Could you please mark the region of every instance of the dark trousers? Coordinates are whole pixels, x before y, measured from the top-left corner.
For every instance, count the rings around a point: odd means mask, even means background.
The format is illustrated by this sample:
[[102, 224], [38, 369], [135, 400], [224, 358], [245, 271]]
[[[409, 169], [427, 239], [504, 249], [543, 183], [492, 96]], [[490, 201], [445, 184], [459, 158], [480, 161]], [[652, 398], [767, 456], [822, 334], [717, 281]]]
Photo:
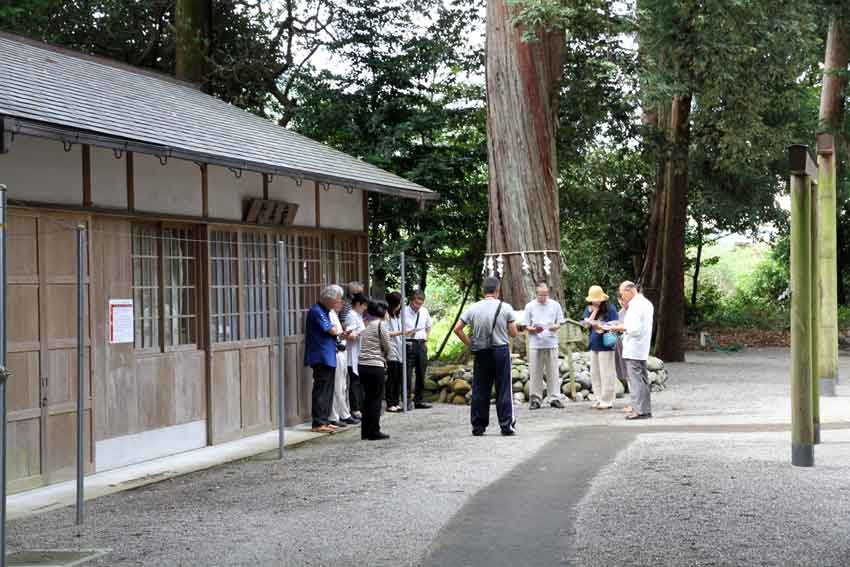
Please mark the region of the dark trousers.
[[386, 376], [386, 371], [383, 367], [367, 366], [360, 365], [359, 368], [360, 377], [364, 392], [361, 427], [361, 437], [365, 439], [377, 435], [380, 431], [380, 421]]
[[399, 406], [402, 391], [403, 369], [402, 363], [398, 361], [388, 361], [386, 388], [386, 401], [388, 407]]
[[333, 397], [335, 368], [322, 364], [312, 366], [313, 372], [312, 405], [312, 427], [318, 427], [329, 423], [329, 416], [331, 412]]
[[349, 404], [351, 412], [362, 412], [364, 396], [363, 385], [362, 387], [360, 375], [354, 373], [353, 367], [348, 367], [349, 389]]
[[497, 414], [500, 427], [505, 430], [514, 424], [511, 373], [511, 360], [508, 346], [480, 350], [475, 353], [472, 389], [471, 414], [471, 420], [473, 431], [484, 431], [489, 424], [490, 400], [493, 384], [495, 384]]
[[[424, 385], [428, 359], [427, 354], [427, 343], [423, 340], [417, 341], [408, 341], [409, 347], [407, 353], [408, 375], [409, 393], [412, 389], [414, 396], [414, 401], [419, 402], [423, 401], [424, 391]], [[415, 386], [411, 388], [413, 377], [415, 373]]]

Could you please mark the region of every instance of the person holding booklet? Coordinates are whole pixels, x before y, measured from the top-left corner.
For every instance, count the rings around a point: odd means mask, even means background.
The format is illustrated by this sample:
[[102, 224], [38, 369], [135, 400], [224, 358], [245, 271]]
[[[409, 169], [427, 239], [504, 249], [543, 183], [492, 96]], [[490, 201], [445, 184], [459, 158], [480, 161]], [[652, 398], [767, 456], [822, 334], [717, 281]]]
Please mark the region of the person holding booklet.
[[347, 342], [347, 360], [349, 384], [349, 395], [350, 409], [352, 416], [358, 419], [362, 419], [362, 412], [364, 393], [359, 374], [359, 358], [361, 350], [361, 334], [366, 327], [362, 315], [366, 310], [369, 299], [361, 293], [357, 293], [352, 297], [350, 310], [344, 321]]
[[417, 291], [412, 294], [409, 305], [405, 307], [404, 320], [406, 343], [406, 351], [408, 370], [408, 378], [412, 379], [415, 372], [415, 385], [413, 389], [413, 404], [406, 400], [409, 409], [428, 409], [433, 406], [424, 402], [424, 389], [428, 360], [427, 343], [432, 327], [432, 320], [427, 308], [424, 307], [425, 299], [424, 293]]
[[615, 360], [616, 336], [611, 334], [610, 327], [617, 324], [618, 318], [618, 312], [614, 305], [609, 303], [609, 298], [599, 285], [590, 286], [586, 300], [588, 304], [582, 315], [582, 324], [590, 329], [589, 347], [592, 388], [597, 399], [592, 407], [599, 410], [604, 410], [613, 408], [616, 393], [616, 382], [617, 378]]
[[527, 304], [524, 311], [523, 325], [529, 334], [528, 352], [530, 381], [530, 410], [540, 409], [543, 399], [543, 387], [544, 375], [546, 380], [548, 403], [555, 408], [563, 408], [563, 395], [560, 388], [561, 384], [559, 368], [559, 330], [565, 319], [561, 305], [549, 297], [549, 286], [541, 281], [536, 287], [536, 299]]

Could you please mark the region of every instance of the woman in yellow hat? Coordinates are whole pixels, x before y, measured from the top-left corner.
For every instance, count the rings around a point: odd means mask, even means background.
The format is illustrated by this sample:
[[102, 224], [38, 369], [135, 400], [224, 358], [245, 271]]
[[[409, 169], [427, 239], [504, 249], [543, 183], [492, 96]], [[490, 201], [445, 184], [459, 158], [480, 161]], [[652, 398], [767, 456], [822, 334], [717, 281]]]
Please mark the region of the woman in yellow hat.
[[589, 288], [588, 295], [586, 299], [588, 305], [583, 314], [582, 321], [590, 330], [589, 349], [592, 387], [596, 400], [592, 407], [601, 410], [609, 409], [613, 407], [616, 391], [615, 343], [607, 344], [603, 338], [605, 334], [604, 325], [618, 321], [618, 313], [616, 307], [608, 302], [608, 297], [600, 286], [594, 285]]

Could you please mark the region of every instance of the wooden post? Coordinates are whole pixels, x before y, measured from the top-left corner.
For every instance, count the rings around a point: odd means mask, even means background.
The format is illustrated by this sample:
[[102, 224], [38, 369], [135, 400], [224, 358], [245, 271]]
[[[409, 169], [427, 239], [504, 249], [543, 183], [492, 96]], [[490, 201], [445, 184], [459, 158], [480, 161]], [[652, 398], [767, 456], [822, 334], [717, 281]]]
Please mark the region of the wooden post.
[[811, 335], [812, 377], [812, 404], [813, 444], [820, 444], [820, 406], [819, 402], [820, 394], [819, 374], [820, 346], [822, 335], [820, 331], [820, 314], [821, 306], [824, 302], [823, 289], [819, 280], [819, 267], [821, 263], [819, 252], [821, 245], [819, 241], [818, 212], [818, 186], [815, 179], [806, 176], [806, 187], [809, 194], [811, 206], [810, 255], [810, 266], [812, 286], [811, 295]]
[[836, 163], [834, 151], [834, 136], [829, 133], [821, 133], [817, 137], [818, 155], [818, 171], [816, 199], [813, 203], [817, 206], [816, 226], [818, 249], [816, 253], [816, 294], [819, 298], [817, 306], [819, 319], [817, 329], [820, 340], [818, 344], [816, 374], [819, 388], [823, 395], [832, 397], [836, 395], [835, 391], [838, 374], [838, 333], [837, 310], [837, 226], [836, 203]]
[[813, 380], [812, 353], [812, 311], [811, 208], [811, 192], [806, 180], [806, 167], [810, 159], [807, 146], [793, 146], [789, 148], [791, 198], [791, 338], [792, 362], [791, 375], [792, 465], [809, 467], [814, 465], [814, 441], [812, 384]]

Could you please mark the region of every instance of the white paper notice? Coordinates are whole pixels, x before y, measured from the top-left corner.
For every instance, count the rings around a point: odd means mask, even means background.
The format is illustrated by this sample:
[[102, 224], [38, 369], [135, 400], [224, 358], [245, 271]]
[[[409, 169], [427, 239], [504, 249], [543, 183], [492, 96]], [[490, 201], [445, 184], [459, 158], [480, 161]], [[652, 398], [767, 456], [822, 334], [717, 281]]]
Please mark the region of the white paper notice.
[[121, 300], [109, 300], [109, 340], [110, 344], [128, 343], [134, 343], [134, 312], [132, 299], [125, 299]]

